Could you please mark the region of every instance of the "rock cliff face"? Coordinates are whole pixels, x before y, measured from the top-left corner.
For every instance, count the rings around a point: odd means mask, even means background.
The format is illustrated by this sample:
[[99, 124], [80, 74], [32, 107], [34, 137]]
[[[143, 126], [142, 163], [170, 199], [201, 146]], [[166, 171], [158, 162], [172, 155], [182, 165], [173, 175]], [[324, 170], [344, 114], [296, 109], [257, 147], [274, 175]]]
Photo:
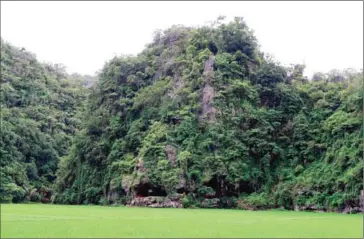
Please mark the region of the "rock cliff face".
[[211, 80], [213, 76], [213, 72], [214, 56], [210, 55], [208, 60], [206, 61], [203, 74], [204, 78], [204, 86], [202, 92], [202, 98], [201, 103], [202, 111], [200, 116], [200, 120], [206, 120], [209, 122], [215, 122], [216, 120], [216, 108], [211, 104], [213, 104], [213, 100], [215, 96], [215, 90], [211, 85]]
[[[362, 73], [347, 72], [341, 78], [334, 72], [310, 82], [303, 75], [303, 66], [295, 66], [288, 69], [275, 62], [261, 52], [254, 36], [242, 19], [238, 18], [229, 23], [197, 28], [175, 26], [155, 36], [154, 40], [137, 56], [113, 58], [102, 70], [87, 103], [83, 127], [79, 132], [70, 153], [62, 159], [56, 202], [65, 203], [128, 203], [133, 206], [178, 207], [182, 204], [187, 207], [234, 207], [252, 209], [281, 208], [303, 210], [316, 210], [357, 211], [364, 199], [358, 197], [362, 188], [362, 106]], [[167, 198], [176, 193], [185, 195], [180, 201]]]

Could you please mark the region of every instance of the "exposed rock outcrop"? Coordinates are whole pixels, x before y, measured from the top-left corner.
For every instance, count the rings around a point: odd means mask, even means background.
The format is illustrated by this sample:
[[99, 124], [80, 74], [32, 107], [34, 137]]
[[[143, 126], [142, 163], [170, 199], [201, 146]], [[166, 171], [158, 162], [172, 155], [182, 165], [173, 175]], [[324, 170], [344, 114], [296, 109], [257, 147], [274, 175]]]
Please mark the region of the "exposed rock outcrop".
[[181, 199], [181, 197], [156, 197], [150, 196], [152, 197], [139, 197], [135, 198], [131, 201], [130, 206], [150, 207], [155, 208], [182, 208]]
[[315, 205], [304, 206], [296, 205], [294, 207], [295, 212], [296, 211], [315, 211], [320, 212], [325, 211], [323, 210], [319, 207]]
[[204, 199], [201, 204], [201, 207], [204, 208], [218, 208], [219, 206], [220, 199], [216, 198], [211, 198], [213, 199]]
[[216, 111], [216, 109], [211, 105], [212, 101], [215, 96], [215, 92], [213, 87], [208, 84], [206, 84], [203, 89], [202, 96], [202, 118], [205, 119], [210, 122], [214, 122], [216, 119], [216, 115], [215, 117]]
[[168, 91], [168, 96], [172, 98], [172, 99], [176, 99], [178, 96], [178, 94], [180, 91], [185, 85], [181, 77], [177, 74], [175, 74], [173, 78], [173, 88]]
[[176, 148], [170, 145], [166, 145], [165, 147], [165, 151], [167, 156], [168, 161], [170, 162], [172, 167], [176, 166], [175, 165], [176, 156], [177, 152], [176, 153]]
[[209, 122], [215, 122], [216, 120], [216, 110], [212, 105], [213, 98], [215, 97], [215, 91], [210, 82], [213, 75], [213, 71], [214, 57], [211, 55], [207, 61], [206, 61], [204, 69], [204, 80], [205, 84], [203, 89], [202, 92], [202, 99], [201, 103], [202, 111], [200, 116], [200, 120], [206, 120]]
[[354, 207], [346, 206], [342, 212], [342, 213], [347, 214], [352, 214], [361, 213], [364, 211], [359, 207]]
[[177, 186], [176, 187], [177, 190], [181, 190], [186, 188], [186, 180], [184, 176], [184, 172], [182, 169], [179, 176], [179, 182]]
[[343, 210], [342, 209], [342, 213], [347, 213], [351, 214], [358, 213], [363, 213], [364, 211], [362, 205], [363, 205], [363, 201], [364, 193], [362, 189], [361, 191], [361, 195], [356, 199], [352, 200], [348, 200], [344, 202], [345, 206]]

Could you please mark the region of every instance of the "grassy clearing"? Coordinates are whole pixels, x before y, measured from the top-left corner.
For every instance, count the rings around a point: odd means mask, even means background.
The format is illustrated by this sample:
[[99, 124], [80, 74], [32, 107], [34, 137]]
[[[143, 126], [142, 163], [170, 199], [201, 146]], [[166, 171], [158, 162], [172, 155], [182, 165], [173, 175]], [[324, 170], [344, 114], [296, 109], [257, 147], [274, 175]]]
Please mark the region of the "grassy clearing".
[[362, 238], [363, 215], [345, 215], [333, 213], [319, 213], [284, 211], [252, 211], [205, 209], [162, 209], [94, 206], [75, 206], [32, 204], [1, 204], [1, 238], [15, 237], [20, 238], [50, 237], [54, 238], [81, 237], [111, 237], [116, 238], [129, 237], [181, 237], [231, 237], [261, 237], [330, 238]]

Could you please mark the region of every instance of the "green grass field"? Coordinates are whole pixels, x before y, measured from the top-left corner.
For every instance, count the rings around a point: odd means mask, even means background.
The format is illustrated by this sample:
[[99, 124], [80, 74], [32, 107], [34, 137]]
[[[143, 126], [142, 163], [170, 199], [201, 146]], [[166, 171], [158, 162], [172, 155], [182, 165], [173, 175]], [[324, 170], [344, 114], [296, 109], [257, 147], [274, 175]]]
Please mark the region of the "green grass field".
[[1, 238], [15, 237], [20, 238], [50, 237], [54, 238], [81, 237], [111, 237], [115, 238], [130, 237], [181, 237], [236, 237], [262, 237], [331, 238], [362, 238], [363, 215], [345, 215], [333, 213], [319, 213], [284, 211], [253, 211], [206, 209], [162, 209], [94, 206], [74, 206], [31, 204], [1, 204]]

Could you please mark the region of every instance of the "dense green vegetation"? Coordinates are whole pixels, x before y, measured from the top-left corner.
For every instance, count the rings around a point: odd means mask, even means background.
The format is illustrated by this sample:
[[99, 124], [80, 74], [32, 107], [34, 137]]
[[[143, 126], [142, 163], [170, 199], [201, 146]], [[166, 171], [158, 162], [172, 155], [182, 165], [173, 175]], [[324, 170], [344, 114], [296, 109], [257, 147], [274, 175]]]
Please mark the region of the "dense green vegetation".
[[43, 66], [29, 55], [2, 43], [2, 86], [1, 104], [5, 107], [2, 113], [2, 172], [6, 187], [2, 187], [0, 195], [2, 199], [17, 201], [23, 200], [29, 188], [54, 185], [53, 202], [67, 204], [125, 204], [136, 198], [154, 196], [180, 197], [184, 207], [206, 207], [260, 209], [281, 207], [292, 209], [360, 211], [359, 198], [363, 180], [363, 127], [362, 123], [363, 105], [363, 73], [350, 70], [316, 74], [311, 81], [303, 76], [304, 65], [284, 67], [260, 51], [256, 38], [240, 17], [225, 25], [220, 18], [210, 26], [196, 28], [174, 26], [164, 31], [157, 31], [153, 40], [138, 56], [118, 56], [105, 64], [90, 92], [86, 106], [83, 106], [84, 89], [53, 68]]
[[85, 88], [81, 87], [83, 83], [82, 78], [69, 80], [62, 66], [41, 64], [36, 59], [34, 55], [22, 49], [15, 48], [1, 39], [1, 136], [0, 140], [1, 146], [1, 175], [0, 202], [19, 202], [25, 200], [37, 201], [41, 200], [45, 202], [49, 200], [52, 192], [52, 185], [55, 181], [58, 162], [60, 157], [66, 155], [72, 142], [72, 138], [80, 125], [80, 114], [85, 100], [86, 93]]
[[360, 238], [362, 234], [362, 215], [345, 215], [334, 213], [320, 213], [285, 211], [255, 211], [204, 209], [172, 209], [132, 208], [122, 207], [78, 206], [27, 204], [3, 204], [1, 215], [1, 238], [312, 238]]

